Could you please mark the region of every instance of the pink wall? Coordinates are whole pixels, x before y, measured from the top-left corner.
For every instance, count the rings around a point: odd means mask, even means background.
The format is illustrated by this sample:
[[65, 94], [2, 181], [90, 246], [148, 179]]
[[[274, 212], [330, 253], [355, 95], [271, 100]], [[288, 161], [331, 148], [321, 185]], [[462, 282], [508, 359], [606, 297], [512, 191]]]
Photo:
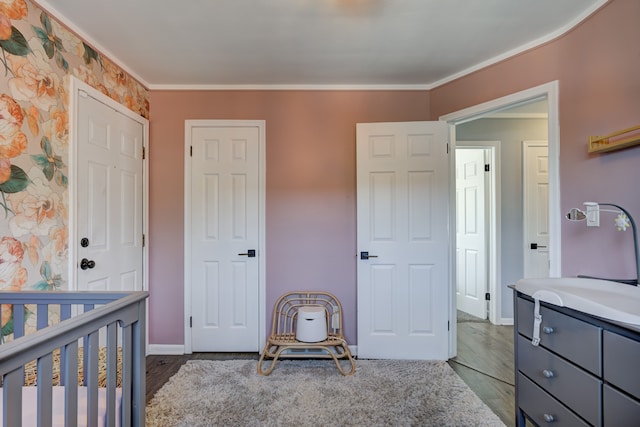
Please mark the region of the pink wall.
[[[602, 155], [587, 155], [587, 143], [589, 135], [602, 135], [640, 124], [640, 0], [614, 0], [568, 34], [553, 42], [472, 74], [431, 91], [431, 120], [442, 115], [555, 80], [559, 80], [560, 150], [560, 179], [562, 212], [566, 212], [572, 207], [582, 207], [584, 201], [613, 202], [626, 208], [640, 223], [640, 146]], [[583, 223], [562, 222], [562, 274], [568, 276], [579, 274], [588, 274], [614, 278], [627, 277], [632, 278], [636, 276], [631, 232], [618, 233], [613, 226], [614, 214], [602, 214], [600, 229], [586, 229]]]
[[424, 91], [151, 91], [150, 150], [150, 344], [183, 344], [183, 270], [184, 120], [189, 119], [258, 119], [266, 121], [266, 234], [267, 264], [266, 271], [267, 305], [269, 311], [278, 296], [287, 291], [301, 289], [323, 289], [335, 293], [345, 308], [345, 333], [349, 343], [356, 343], [356, 217], [355, 124], [359, 122], [401, 121], [426, 120], [429, 116], [429, 94]]
[[[426, 120], [558, 79], [559, 83], [561, 140], [560, 158], [562, 211], [581, 205], [583, 201], [609, 201], [626, 207], [640, 223], [640, 147], [601, 155], [587, 155], [587, 136], [603, 134], [640, 124], [640, 27], [637, 23], [640, 12], [638, 0], [613, 0], [581, 25], [560, 39], [427, 92], [267, 91], [151, 91], [150, 218], [150, 344], [183, 344], [183, 152], [185, 119], [266, 119], [267, 147], [267, 306], [271, 307], [276, 297], [284, 291], [301, 288], [322, 288], [335, 292], [345, 305], [346, 333], [349, 343], [355, 343], [355, 274], [355, 122]], [[603, 215], [600, 229], [586, 229], [583, 223], [562, 222], [562, 269], [564, 275], [589, 274], [611, 277], [635, 277], [630, 232], [618, 233], [610, 224], [614, 217]]]

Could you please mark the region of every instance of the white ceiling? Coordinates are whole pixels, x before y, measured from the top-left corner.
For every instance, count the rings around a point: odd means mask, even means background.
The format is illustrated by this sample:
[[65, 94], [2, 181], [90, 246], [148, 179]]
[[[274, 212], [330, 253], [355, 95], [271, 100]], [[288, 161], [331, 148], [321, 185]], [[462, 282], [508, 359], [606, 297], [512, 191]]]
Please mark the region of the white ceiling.
[[430, 88], [547, 41], [569, 30], [602, 5], [606, 0], [185, 0], [41, 0], [39, 4], [150, 88], [209, 87], [310, 87], [317, 86]]

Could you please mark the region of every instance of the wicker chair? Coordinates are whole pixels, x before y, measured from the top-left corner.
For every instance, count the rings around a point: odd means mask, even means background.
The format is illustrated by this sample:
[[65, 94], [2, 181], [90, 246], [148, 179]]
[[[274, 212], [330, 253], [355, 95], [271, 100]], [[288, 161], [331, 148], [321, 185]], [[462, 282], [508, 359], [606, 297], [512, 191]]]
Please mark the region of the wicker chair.
[[[257, 372], [262, 375], [269, 375], [275, 367], [276, 363], [280, 357], [291, 358], [332, 358], [341, 374], [346, 376], [355, 373], [355, 363], [343, 335], [342, 306], [336, 297], [330, 293], [317, 291], [296, 291], [284, 294], [276, 302], [273, 313], [271, 334], [268, 338], [257, 365]], [[296, 330], [300, 307], [316, 307], [324, 310], [327, 329], [327, 336], [325, 340], [318, 342], [303, 342], [296, 339]], [[346, 370], [341, 363], [344, 358], [348, 361]], [[269, 363], [266, 369], [263, 369], [263, 362]]]

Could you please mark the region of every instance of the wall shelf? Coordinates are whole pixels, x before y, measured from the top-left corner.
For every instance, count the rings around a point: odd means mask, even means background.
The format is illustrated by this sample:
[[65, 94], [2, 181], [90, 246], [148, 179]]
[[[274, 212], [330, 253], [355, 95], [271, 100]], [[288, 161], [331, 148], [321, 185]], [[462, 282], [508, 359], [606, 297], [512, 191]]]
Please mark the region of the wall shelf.
[[[603, 136], [589, 136], [588, 151], [590, 153], [600, 153], [613, 151], [630, 147], [637, 145], [640, 145], [640, 125], [638, 125]], [[626, 134], [631, 134], [631, 136], [619, 139], [615, 138]]]

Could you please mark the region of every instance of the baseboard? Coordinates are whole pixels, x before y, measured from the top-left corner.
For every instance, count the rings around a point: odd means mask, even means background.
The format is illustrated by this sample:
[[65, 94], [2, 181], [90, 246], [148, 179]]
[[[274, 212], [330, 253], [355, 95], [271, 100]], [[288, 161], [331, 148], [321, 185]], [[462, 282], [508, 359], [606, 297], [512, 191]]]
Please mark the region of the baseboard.
[[[149, 344], [147, 348], [147, 355], [185, 355], [184, 345], [173, 345], [153, 344]], [[348, 345], [349, 349], [353, 356], [357, 356], [357, 345]]]
[[149, 344], [147, 350], [149, 355], [184, 355], [185, 353], [184, 349], [184, 345], [173, 345], [153, 344]]
[[500, 321], [500, 325], [509, 326], [513, 326], [514, 324], [514, 318], [501, 318]]
[[352, 356], [357, 356], [357, 345], [348, 345], [349, 349], [350, 353], [351, 351]]

